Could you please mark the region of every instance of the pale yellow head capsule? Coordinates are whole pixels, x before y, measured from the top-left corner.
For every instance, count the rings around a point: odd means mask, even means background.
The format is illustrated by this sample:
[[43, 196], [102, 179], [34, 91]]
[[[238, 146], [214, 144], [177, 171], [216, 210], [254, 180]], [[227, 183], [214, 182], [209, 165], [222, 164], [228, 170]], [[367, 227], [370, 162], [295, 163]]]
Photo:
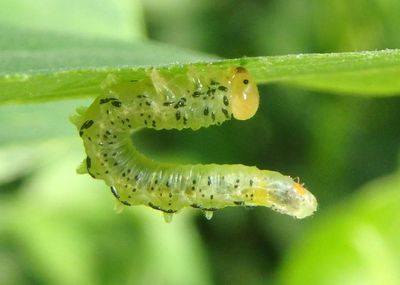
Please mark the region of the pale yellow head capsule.
[[259, 104], [259, 95], [256, 83], [245, 68], [241, 67], [236, 67], [234, 71], [231, 81], [232, 103], [232, 113], [234, 118], [240, 120], [245, 120], [251, 118], [256, 112], [258, 108]]

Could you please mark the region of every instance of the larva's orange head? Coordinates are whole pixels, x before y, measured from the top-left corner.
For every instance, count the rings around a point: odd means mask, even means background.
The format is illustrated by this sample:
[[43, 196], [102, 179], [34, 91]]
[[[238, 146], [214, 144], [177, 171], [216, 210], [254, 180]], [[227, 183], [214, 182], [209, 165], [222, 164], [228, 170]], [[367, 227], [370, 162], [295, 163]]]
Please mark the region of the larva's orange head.
[[245, 68], [241, 67], [236, 67], [234, 71], [231, 81], [232, 91], [232, 113], [235, 119], [241, 120], [245, 120], [251, 118], [256, 112], [258, 108], [259, 104], [259, 95], [258, 91], [257, 86], [254, 80], [250, 75]]

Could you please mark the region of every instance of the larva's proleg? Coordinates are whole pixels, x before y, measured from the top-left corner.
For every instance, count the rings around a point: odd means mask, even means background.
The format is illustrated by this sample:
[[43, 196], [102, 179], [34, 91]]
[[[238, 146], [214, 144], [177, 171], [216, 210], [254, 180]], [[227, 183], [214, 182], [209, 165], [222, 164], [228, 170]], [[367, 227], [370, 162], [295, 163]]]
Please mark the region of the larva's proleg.
[[166, 221], [170, 221], [173, 214], [186, 206], [201, 209], [209, 220], [215, 210], [229, 206], [267, 206], [279, 212], [302, 218], [310, 215], [316, 210], [317, 202], [313, 195], [292, 178], [273, 171], [262, 170], [242, 165], [180, 165], [159, 163], [147, 158], [136, 150], [131, 142], [130, 133], [141, 128], [166, 129], [200, 128], [221, 123], [232, 118], [243, 120], [252, 117], [258, 109], [259, 95], [255, 82], [244, 67], [229, 68], [222, 70], [209, 66], [200, 70], [189, 67], [180, 76], [169, 71], [147, 70], [147, 76], [139, 80], [121, 80], [110, 75], [104, 84], [104, 94], [98, 97], [88, 109], [79, 111], [78, 115], [73, 116], [72, 120], [77, 127], [84, 144], [87, 156], [79, 169], [80, 174], [85, 171], [94, 178], [104, 180], [117, 200], [124, 205], [146, 205], [164, 213]]

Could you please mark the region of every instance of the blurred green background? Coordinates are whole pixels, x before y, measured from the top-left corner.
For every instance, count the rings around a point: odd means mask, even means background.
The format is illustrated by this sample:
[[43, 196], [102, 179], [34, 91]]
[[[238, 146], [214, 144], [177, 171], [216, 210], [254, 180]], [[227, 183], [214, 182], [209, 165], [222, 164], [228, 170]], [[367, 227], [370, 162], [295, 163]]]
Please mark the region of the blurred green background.
[[[232, 121], [221, 126], [197, 131], [142, 132], [135, 137], [143, 151], [160, 160], [209, 163], [241, 163], [280, 171], [302, 179], [319, 200], [319, 209], [315, 216], [300, 221], [262, 208], [253, 209], [229, 208], [217, 212], [209, 222], [197, 211], [188, 209], [175, 216], [172, 224], [165, 224], [160, 213], [148, 208], [138, 207], [127, 209], [120, 215], [113, 211], [113, 198], [104, 184], [89, 177], [76, 175], [75, 168], [85, 155], [82, 144], [68, 118], [76, 107], [89, 104], [89, 99], [40, 104], [40, 113], [36, 112], [38, 105], [0, 106], [0, 284], [336, 284], [400, 284], [400, 174], [399, 170], [400, 130], [400, 97], [375, 98], [311, 92], [280, 85], [261, 86], [261, 108], [254, 118], [247, 122]], [[396, 0], [337, 0], [241, 1], [237, 0], [201, 1], [177, 0], [107, 1], [3, 0], [0, 4], [0, 23], [17, 28], [123, 41], [154, 40], [227, 58], [263, 55], [282, 55], [290, 53], [334, 52], [395, 48], [400, 46], [400, 2]], [[62, 123], [52, 119], [53, 115], [62, 118]]]

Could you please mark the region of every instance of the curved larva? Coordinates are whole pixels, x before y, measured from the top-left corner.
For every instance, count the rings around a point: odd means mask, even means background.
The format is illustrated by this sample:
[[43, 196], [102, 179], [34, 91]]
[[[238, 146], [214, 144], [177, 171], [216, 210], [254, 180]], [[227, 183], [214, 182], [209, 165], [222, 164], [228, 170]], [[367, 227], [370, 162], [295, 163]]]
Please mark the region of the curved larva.
[[222, 70], [209, 66], [202, 69], [187, 68], [183, 75], [176, 75], [169, 71], [147, 70], [147, 76], [139, 80], [124, 80], [109, 76], [104, 85], [105, 92], [95, 100], [89, 108], [80, 111], [72, 118], [83, 140], [87, 156], [79, 170], [88, 173], [94, 178], [104, 180], [118, 201], [127, 206], [143, 204], [164, 212], [166, 221], [170, 221], [173, 214], [185, 207], [199, 208], [205, 212], [207, 218], [211, 218], [214, 210], [229, 206], [265, 206], [286, 214], [301, 218], [311, 215], [316, 209], [317, 203], [313, 195], [292, 178], [273, 171], [262, 170], [242, 165], [179, 165], [159, 163], [149, 159], [137, 151], [131, 142], [130, 133], [140, 128], [167, 129], [199, 128], [222, 123], [232, 117], [243, 120], [252, 117], [258, 108], [259, 98], [257, 86], [244, 67], [229, 68]]

